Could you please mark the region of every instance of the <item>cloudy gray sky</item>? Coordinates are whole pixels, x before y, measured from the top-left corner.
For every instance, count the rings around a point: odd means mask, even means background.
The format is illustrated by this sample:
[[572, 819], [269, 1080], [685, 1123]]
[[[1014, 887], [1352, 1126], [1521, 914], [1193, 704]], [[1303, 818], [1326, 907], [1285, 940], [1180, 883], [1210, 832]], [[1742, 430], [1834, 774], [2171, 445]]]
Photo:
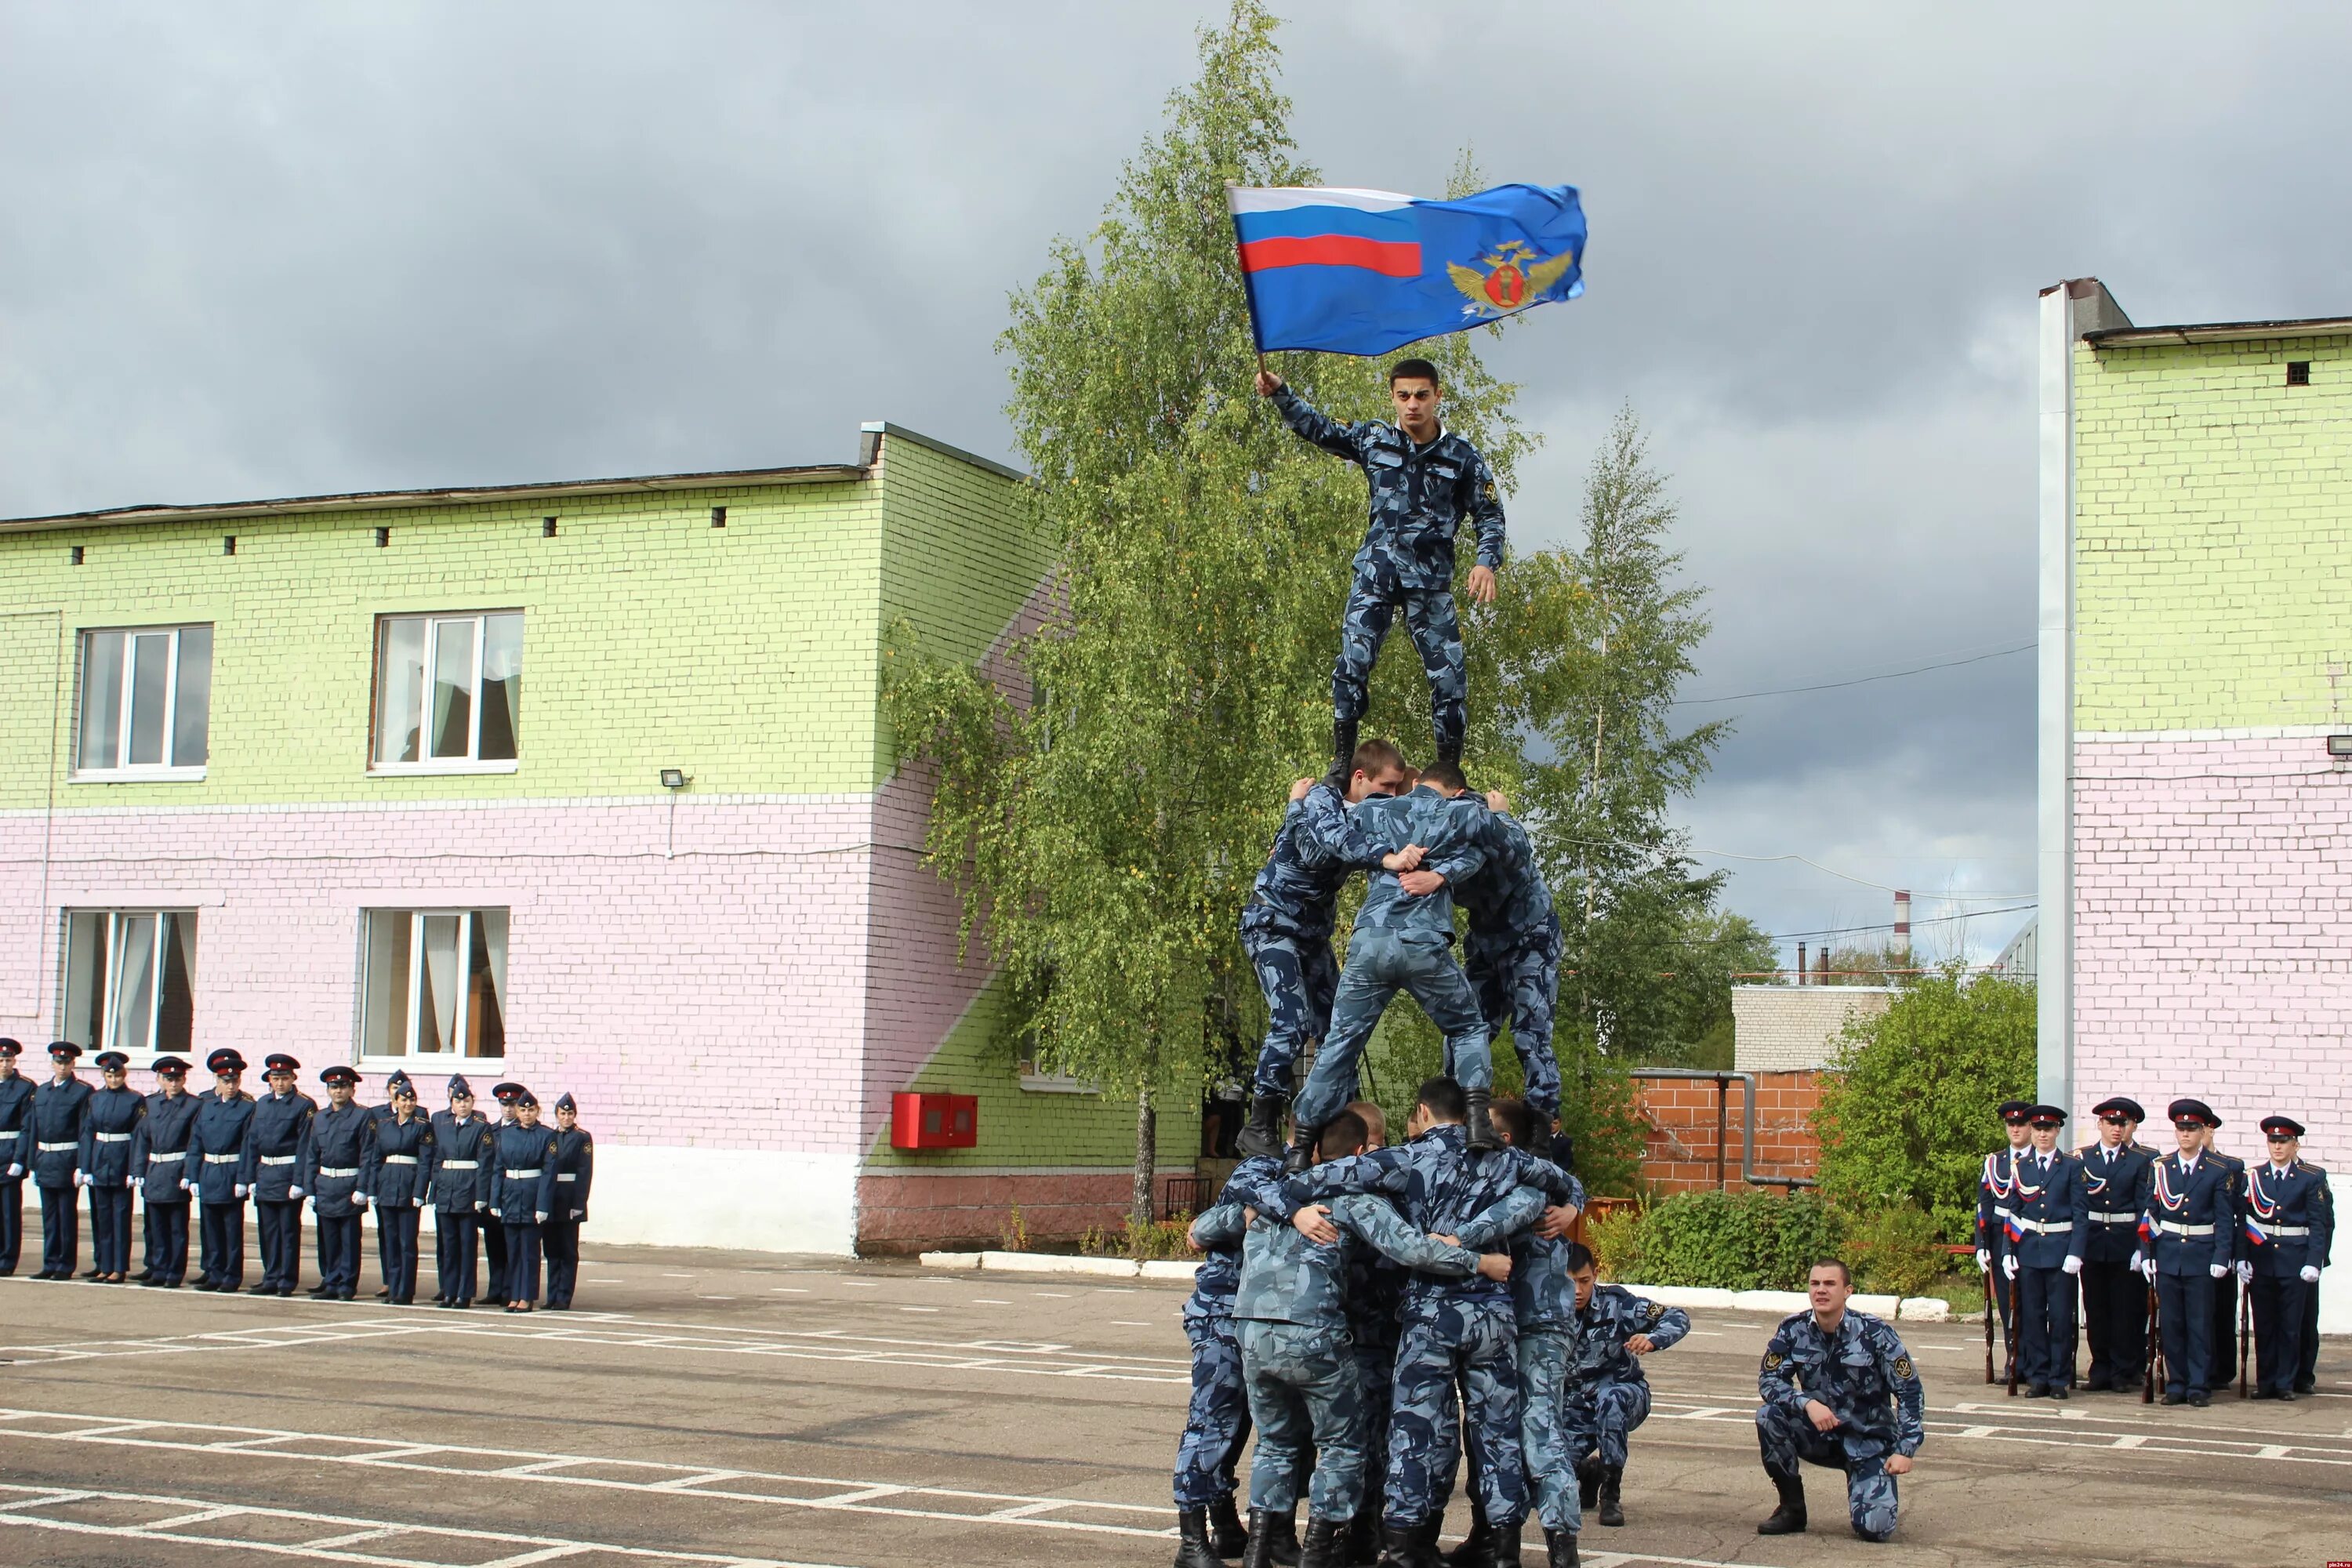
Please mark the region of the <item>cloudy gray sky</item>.
[[[121, 504], [845, 459], [860, 419], [885, 416], [983, 452], [1010, 456], [995, 338], [1006, 292], [1037, 272], [1050, 235], [1083, 231], [1192, 58], [1192, 27], [1223, 5], [872, 5], [4, 6], [0, 23], [0, 516]], [[1843, 679], [2022, 644], [2032, 628], [2032, 302], [2041, 285], [2095, 273], [2140, 323], [2352, 311], [2343, 7], [1405, 5], [1391, 0], [1288, 0], [1284, 40], [1296, 134], [1332, 183], [1436, 193], [1465, 142], [1494, 178], [1578, 184], [1592, 223], [1586, 298], [1535, 315], [1497, 353], [1549, 442], [1510, 500], [1516, 537], [1543, 543], [1574, 526], [1581, 470], [1612, 408], [1630, 400], [1675, 479], [1691, 572], [1716, 590], [1697, 697]], [[2016, 653], [1897, 681], [1690, 709], [1740, 723], [1686, 822], [1706, 850], [1808, 857], [1860, 882], [1786, 861], [1734, 860], [1731, 905], [1780, 933], [1885, 921], [1887, 883], [1999, 905], [2032, 889], [2032, 655]], [[1989, 954], [2024, 917], [2012, 912], [1923, 931], [1923, 941]]]

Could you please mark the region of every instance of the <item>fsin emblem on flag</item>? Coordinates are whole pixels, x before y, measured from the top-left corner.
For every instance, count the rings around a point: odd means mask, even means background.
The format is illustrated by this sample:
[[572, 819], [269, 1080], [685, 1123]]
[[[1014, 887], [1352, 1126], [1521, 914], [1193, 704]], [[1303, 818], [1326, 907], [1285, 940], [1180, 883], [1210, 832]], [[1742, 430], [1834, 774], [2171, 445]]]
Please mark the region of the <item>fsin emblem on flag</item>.
[[1447, 262], [1448, 275], [1467, 301], [1462, 314], [1471, 317], [1503, 314], [1519, 309], [1531, 295], [1540, 295], [1556, 282], [1576, 258], [1572, 250], [1544, 259], [1537, 259], [1538, 252], [1524, 243], [1513, 239], [1480, 259], [1488, 269], [1483, 272], [1457, 262]]

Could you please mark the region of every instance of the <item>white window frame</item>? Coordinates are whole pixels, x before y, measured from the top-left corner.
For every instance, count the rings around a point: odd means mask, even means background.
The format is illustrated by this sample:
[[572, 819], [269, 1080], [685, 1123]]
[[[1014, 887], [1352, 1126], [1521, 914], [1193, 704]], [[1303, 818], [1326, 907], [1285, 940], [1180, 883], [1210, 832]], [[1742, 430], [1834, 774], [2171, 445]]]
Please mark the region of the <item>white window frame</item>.
[[[517, 758], [483, 760], [478, 758], [483, 705], [481, 698], [483, 666], [487, 645], [487, 620], [494, 616], [526, 614], [512, 607], [475, 611], [425, 612], [414, 611], [388, 612], [378, 615], [372, 657], [374, 667], [371, 688], [369, 773], [373, 775], [410, 777], [416, 776], [514, 773], [520, 768], [520, 734], [516, 735]], [[468, 754], [466, 758], [421, 758], [415, 762], [381, 760], [385, 738], [378, 732], [386, 670], [387, 629], [393, 622], [422, 619], [426, 625], [420, 698], [420, 750], [428, 751], [434, 679], [442, 625], [466, 622], [473, 626], [473, 659], [470, 679]]]
[[[67, 1031], [71, 1022], [65, 1016], [69, 1000], [75, 954], [70, 943], [73, 916], [103, 916], [106, 921], [102, 942], [106, 963], [99, 1000], [99, 1037], [91, 1041], [75, 1040], [91, 1053], [116, 1048], [120, 1016], [116, 1003], [121, 966], [118, 961], [121, 924], [125, 919], [146, 918], [154, 921], [150, 940], [148, 1017], [144, 1054], [159, 1054], [167, 1048], [160, 1043], [159, 1027], [163, 997], [164, 915], [190, 921], [199, 931], [197, 952], [201, 956], [201, 928], [196, 909], [166, 906], [158, 908], [70, 908], [63, 910], [68, 938], [57, 1006], [59, 1038], [73, 1038]], [[194, 1050], [193, 1023], [190, 1045], [184, 1049]]]
[[[96, 626], [78, 628], [78, 655], [80, 669], [68, 783], [114, 783], [148, 781], [200, 782], [206, 776], [207, 763], [181, 765], [168, 763], [138, 764], [119, 761], [111, 766], [87, 768], [80, 765], [83, 732], [89, 715], [89, 667], [91, 638], [105, 635], [119, 635], [128, 639], [120, 679], [120, 726], [115, 752], [118, 759], [127, 756], [132, 731], [132, 684], [136, 670], [135, 639], [142, 636], [168, 634], [170, 640], [164, 683], [163, 738], [167, 756], [176, 746], [182, 633], [191, 629], [217, 630], [212, 622], [190, 622], [144, 626]], [[210, 748], [209, 714], [207, 710], [207, 758]]]
[[[454, 906], [369, 906], [362, 909], [359, 935], [360, 979], [358, 1005], [355, 1016], [355, 1053], [363, 1070], [387, 1072], [394, 1068], [449, 1063], [452, 1071], [504, 1071], [505, 1057], [472, 1057], [466, 1055], [467, 1008], [459, 1005], [453, 1033], [454, 1051], [424, 1053], [415, 1049], [423, 999], [425, 945], [422, 922], [428, 917], [456, 917], [461, 919], [457, 945], [461, 998], [468, 977], [465, 966], [469, 958], [474, 919], [488, 910], [499, 909], [507, 912], [510, 943], [513, 918], [511, 906], [488, 904]], [[372, 1052], [366, 1034], [369, 985], [370, 924], [377, 918], [404, 915], [411, 921], [407, 984], [407, 1007], [403, 1025], [404, 1039], [411, 1048], [397, 1055]], [[503, 989], [499, 999], [503, 1012], [507, 999]]]

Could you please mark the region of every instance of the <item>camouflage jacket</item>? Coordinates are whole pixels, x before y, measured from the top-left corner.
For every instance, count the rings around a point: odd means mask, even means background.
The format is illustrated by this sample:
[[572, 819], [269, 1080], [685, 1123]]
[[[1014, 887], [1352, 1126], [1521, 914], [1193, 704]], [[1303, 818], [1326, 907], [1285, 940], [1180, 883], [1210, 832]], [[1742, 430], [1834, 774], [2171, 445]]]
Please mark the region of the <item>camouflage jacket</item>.
[[1300, 437], [1363, 468], [1370, 487], [1370, 521], [1364, 542], [1352, 562], [1357, 577], [1390, 589], [1450, 590], [1455, 573], [1455, 537], [1464, 516], [1472, 519], [1477, 536], [1477, 563], [1495, 569], [1502, 565], [1506, 523], [1493, 475], [1480, 454], [1465, 437], [1443, 432], [1427, 445], [1416, 445], [1395, 426], [1381, 420], [1345, 425], [1324, 415], [1286, 385], [1272, 399], [1285, 420]]
[[1848, 1309], [1834, 1335], [1824, 1333], [1809, 1310], [1786, 1317], [1773, 1334], [1761, 1363], [1758, 1385], [1762, 1401], [1801, 1411], [1809, 1401], [1820, 1401], [1838, 1417], [1840, 1433], [1864, 1436], [1906, 1457], [1916, 1453], [1924, 1442], [1924, 1390], [1913, 1361], [1895, 1332], [1879, 1318]]
[[1195, 1276], [1195, 1288], [1182, 1310], [1185, 1320], [1230, 1317], [1240, 1276], [1246, 1207], [1286, 1220], [1293, 1209], [1283, 1203], [1283, 1163], [1277, 1156], [1255, 1156], [1242, 1160], [1221, 1190], [1216, 1204], [1194, 1219], [1190, 1235], [1205, 1253]]
[[1484, 865], [1474, 874], [1464, 872], [1458, 881], [1448, 865], [1433, 868], [1446, 873], [1457, 904], [1466, 912], [1472, 938], [1503, 942], [1522, 941], [1543, 930], [1556, 917], [1552, 895], [1538, 868], [1531, 841], [1524, 826], [1508, 814], [1487, 814], [1478, 841]]
[[1266, 862], [1256, 879], [1239, 922], [1244, 931], [1272, 931], [1305, 941], [1327, 941], [1335, 930], [1338, 896], [1355, 870], [1377, 870], [1385, 850], [1373, 845], [1360, 831], [1342, 795], [1326, 781], [1318, 781], [1303, 799], [1289, 805]]
[[[1351, 1193], [1381, 1193], [1392, 1198], [1416, 1231], [1457, 1236], [1476, 1216], [1522, 1186], [1538, 1187], [1556, 1202], [1569, 1201], [1577, 1190], [1573, 1179], [1550, 1163], [1513, 1149], [1472, 1152], [1465, 1149], [1465, 1131], [1459, 1123], [1439, 1124], [1404, 1144], [1323, 1163], [1285, 1184], [1284, 1197], [1293, 1208]], [[1406, 1280], [1402, 1307], [1409, 1315], [1466, 1298], [1507, 1301], [1509, 1286], [1475, 1274], [1462, 1279], [1416, 1271]]]
[[1645, 1381], [1640, 1359], [1625, 1348], [1625, 1342], [1636, 1335], [1647, 1335], [1654, 1350], [1667, 1349], [1687, 1334], [1691, 1326], [1686, 1312], [1642, 1298], [1615, 1284], [1598, 1284], [1590, 1301], [1582, 1310], [1570, 1309], [1574, 1340], [1570, 1364], [1570, 1396], [1580, 1387], [1592, 1387], [1607, 1383], [1641, 1383]]
[[1233, 1314], [1235, 1319], [1279, 1321], [1344, 1331], [1349, 1327], [1347, 1301], [1350, 1253], [1374, 1249], [1410, 1269], [1460, 1279], [1475, 1271], [1478, 1255], [1464, 1247], [1444, 1244], [1410, 1226], [1385, 1197], [1349, 1194], [1332, 1200], [1329, 1217], [1341, 1233], [1339, 1242], [1322, 1246], [1310, 1241], [1289, 1223], [1263, 1215], [1248, 1226]]
[[[1465, 1247], [1482, 1251], [1494, 1250], [1507, 1240], [1513, 1263], [1509, 1284], [1517, 1326], [1522, 1331], [1566, 1331], [1573, 1320], [1575, 1289], [1566, 1266], [1567, 1240], [1539, 1237], [1530, 1228], [1555, 1200], [1539, 1187], [1523, 1185], [1466, 1224], [1456, 1236]], [[1567, 1178], [1572, 1192], [1565, 1201], [1581, 1210], [1587, 1203], [1580, 1180], [1571, 1174]]]
[[1401, 796], [1371, 795], [1350, 809], [1363, 837], [1385, 854], [1414, 844], [1423, 847], [1425, 866], [1444, 871], [1448, 880], [1432, 894], [1416, 897], [1404, 892], [1397, 873], [1374, 868], [1354, 930], [1382, 930], [1413, 942], [1449, 942], [1453, 940], [1453, 879], [1475, 876], [1485, 861], [1480, 844], [1488, 813], [1483, 802], [1466, 794], [1449, 799], [1424, 784]]

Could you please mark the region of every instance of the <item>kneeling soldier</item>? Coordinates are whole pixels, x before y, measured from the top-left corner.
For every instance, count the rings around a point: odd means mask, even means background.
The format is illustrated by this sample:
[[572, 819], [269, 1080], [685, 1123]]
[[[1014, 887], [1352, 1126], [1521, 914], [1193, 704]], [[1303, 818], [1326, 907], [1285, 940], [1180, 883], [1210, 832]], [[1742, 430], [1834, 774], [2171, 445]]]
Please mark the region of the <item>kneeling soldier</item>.
[[1787, 1317], [1770, 1340], [1759, 1373], [1762, 1404], [1756, 1419], [1764, 1468], [1779, 1491], [1780, 1507], [1757, 1528], [1765, 1536], [1801, 1532], [1808, 1525], [1800, 1460], [1839, 1468], [1846, 1473], [1852, 1529], [1862, 1540], [1889, 1541], [1897, 1524], [1897, 1478], [1912, 1469], [1912, 1458], [1924, 1442], [1924, 1391], [1911, 1358], [1894, 1331], [1879, 1319], [1845, 1308], [1852, 1288], [1850, 1269], [1840, 1260], [1823, 1258], [1809, 1272], [1810, 1311]]

